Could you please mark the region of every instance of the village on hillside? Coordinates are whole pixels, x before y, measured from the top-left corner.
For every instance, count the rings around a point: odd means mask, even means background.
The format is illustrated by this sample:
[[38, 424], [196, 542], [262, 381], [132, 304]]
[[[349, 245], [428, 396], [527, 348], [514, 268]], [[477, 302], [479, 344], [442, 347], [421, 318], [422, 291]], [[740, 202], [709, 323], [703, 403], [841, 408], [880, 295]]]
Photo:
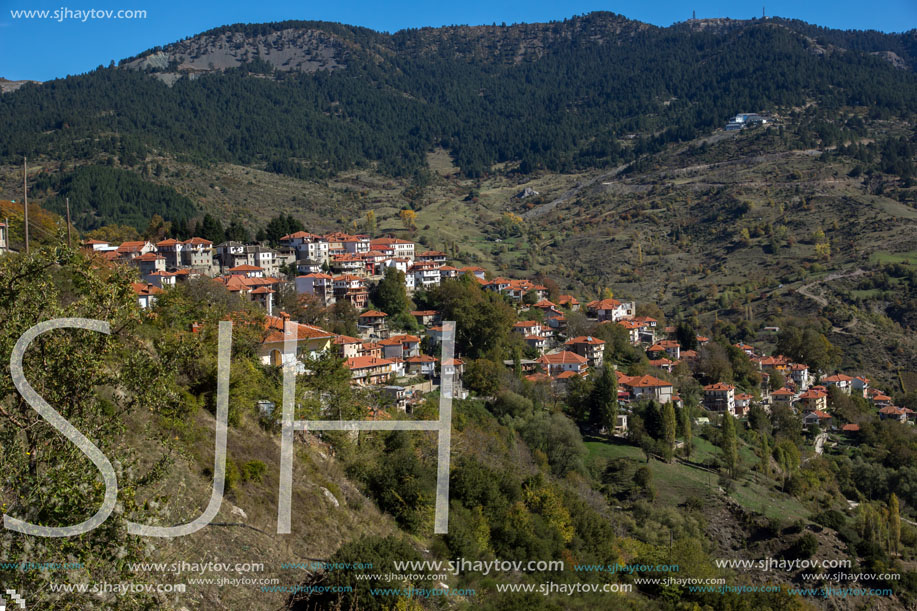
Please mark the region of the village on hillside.
[[[389, 322], [390, 314], [374, 308], [369, 299], [371, 288], [382, 280], [388, 268], [399, 271], [407, 296], [431, 288], [446, 280], [467, 276], [483, 289], [501, 294], [518, 314], [511, 332], [518, 334], [527, 350], [519, 359], [503, 361], [507, 368], [517, 368], [528, 382], [545, 385], [554, 396], [563, 396], [572, 378], [586, 378], [607, 364], [615, 370], [619, 406], [612, 435], [627, 435], [629, 405], [647, 399], [684, 406], [670, 374], [684, 366], [702, 383], [701, 405], [708, 411], [746, 418], [752, 408], [786, 407], [801, 416], [806, 430], [833, 430], [854, 441], [860, 431], [859, 423], [842, 421], [828, 406], [831, 389], [868, 400], [880, 418], [914, 424], [917, 412], [893, 405], [890, 395], [872, 386], [866, 376], [816, 370], [781, 355], [766, 355], [747, 342], [734, 345], [756, 368], [761, 383], [744, 388], [697, 373], [698, 351], [712, 340], [698, 334], [688, 347], [673, 326], [660, 327], [651, 316], [638, 316], [634, 302], [608, 298], [581, 303], [573, 294], [555, 294], [553, 302], [548, 287], [529, 280], [490, 276], [483, 267], [453, 267], [441, 251], [419, 251], [413, 241], [391, 237], [374, 238], [338, 232], [321, 235], [300, 231], [282, 237], [278, 249], [229, 241], [216, 245], [202, 238], [127, 242], [117, 245], [95, 239], [83, 242], [83, 249], [108, 261], [136, 267], [142, 280], [133, 285], [139, 308], [150, 310], [161, 293], [190, 278], [209, 277], [231, 292], [259, 304], [265, 311], [265, 332], [260, 349], [261, 362], [268, 366], [283, 366], [283, 330], [290, 316], [276, 307], [275, 296], [284, 289], [325, 306], [345, 301], [357, 309], [359, 337], [337, 334], [313, 325], [296, 322], [298, 371], [305, 372], [303, 361], [327, 352], [343, 358], [354, 386], [380, 388], [398, 409], [410, 413], [426, 394], [438, 389], [443, 365], [437, 355], [443, 332], [441, 314], [434, 310], [412, 310], [418, 331], [408, 333]], [[630, 376], [605, 358], [606, 341], [592, 335], [569, 332], [567, 322], [571, 312], [577, 312], [597, 335], [604, 324], [621, 328], [631, 346], [645, 353], [648, 370]], [[461, 382], [466, 363], [459, 354], [444, 367], [454, 376], [456, 397], [468, 396]]]

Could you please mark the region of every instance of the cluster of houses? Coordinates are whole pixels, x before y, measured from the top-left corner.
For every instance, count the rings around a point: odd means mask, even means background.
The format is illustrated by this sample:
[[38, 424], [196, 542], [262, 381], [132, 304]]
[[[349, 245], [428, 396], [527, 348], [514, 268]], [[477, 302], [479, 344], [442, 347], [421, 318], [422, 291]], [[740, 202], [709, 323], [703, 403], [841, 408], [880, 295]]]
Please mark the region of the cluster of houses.
[[[136, 241], [115, 245], [99, 240], [87, 240], [82, 247], [108, 261], [135, 266], [143, 280], [132, 285], [141, 309], [151, 308], [162, 292], [191, 277], [208, 276], [229, 290], [262, 304], [267, 314], [259, 356], [264, 365], [284, 365], [284, 329], [290, 318], [285, 312], [274, 313], [274, 296], [284, 282], [294, 284], [299, 294], [314, 294], [326, 305], [345, 299], [361, 310], [367, 305], [369, 284], [380, 279], [388, 266], [404, 271], [408, 290], [439, 283], [441, 279], [465, 273], [483, 281], [484, 268], [455, 269], [447, 266], [445, 253], [430, 250], [416, 254], [414, 242], [392, 238], [370, 239], [366, 236], [335, 233], [322, 236], [300, 232], [282, 237], [280, 249], [229, 242], [214, 246], [210, 241], [197, 237], [186, 240]], [[453, 376], [456, 397], [465, 395], [461, 382], [465, 362], [458, 356], [445, 363], [421, 350], [422, 337], [389, 332], [386, 312], [367, 310], [358, 315], [359, 338], [336, 334], [313, 325], [292, 322], [296, 338], [295, 366], [303, 372], [309, 360], [327, 352], [338, 354], [352, 375], [352, 385], [380, 387], [398, 408], [408, 410], [434, 387], [442, 372]], [[442, 340], [443, 331], [438, 311], [413, 312], [433, 346]], [[534, 285], [526, 281], [511, 281], [512, 290], [530, 290]], [[294, 267], [301, 273], [291, 282], [286, 272]]]
[[[615, 324], [624, 329], [631, 344], [644, 348], [651, 367], [670, 374], [679, 363], [697, 361], [697, 350], [684, 349], [675, 337], [675, 327], [658, 328], [658, 320], [636, 314], [634, 302], [607, 298], [582, 304], [569, 293], [549, 300], [547, 287], [524, 279], [488, 278], [483, 268], [449, 266], [445, 252], [417, 251], [413, 241], [337, 233], [321, 235], [299, 232], [282, 237], [279, 249], [228, 242], [216, 246], [204, 239], [125, 242], [117, 246], [98, 240], [84, 241], [84, 247], [107, 259], [137, 266], [143, 281], [133, 285], [140, 307], [151, 308], [158, 294], [181, 281], [200, 274], [212, 277], [227, 289], [261, 303], [267, 313], [260, 357], [264, 365], [283, 365], [284, 326], [290, 317], [281, 311], [275, 317], [273, 297], [283, 283], [292, 282], [297, 293], [311, 295], [326, 306], [345, 299], [361, 311], [367, 307], [370, 284], [379, 281], [389, 266], [403, 272], [408, 293], [438, 284], [444, 279], [467, 275], [480, 284], [483, 290], [499, 292], [515, 305], [521, 319], [511, 328], [538, 357], [504, 362], [507, 366], [520, 365], [528, 381], [547, 383], [562, 393], [571, 378], [588, 375], [604, 363], [605, 341], [589, 335], [567, 336], [567, 315], [580, 310], [595, 325]], [[307, 360], [329, 350], [343, 358], [355, 386], [381, 388], [398, 408], [408, 410], [433, 388], [443, 373], [454, 375], [458, 396], [462, 396], [461, 379], [465, 364], [459, 356], [445, 364], [422, 349], [438, 346], [443, 334], [439, 312], [428, 310], [411, 312], [423, 330], [418, 336], [390, 331], [386, 322], [388, 313], [368, 309], [359, 315], [360, 338], [335, 334], [315, 326], [295, 322], [298, 366], [304, 370]], [[703, 386], [703, 405], [709, 411], [744, 417], [755, 402], [767, 409], [777, 405], [789, 406], [802, 415], [805, 426], [834, 427], [834, 419], [828, 410], [828, 389], [833, 386], [846, 393], [862, 395], [876, 407], [880, 418], [913, 423], [917, 414], [909, 409], [894, 406], [890, 397], [869, 386], [869, 378], [836, 374], [818, 378], [806, 365], [781, 356], [759, 355], [751, 344], [736, 344], [760, 369], [762, 383], [754, 395], [741, 391], [731, 384], [719, 382]], [[627, 430], [627, 411], [632, 402], [650, 398], [662, 403], [683, 404], [671, 382], [653, 375], [628, 376], [616, 370], [619, 403], [623, 409], [615, 428], [619, 434]], [[771, 377], [778, 373], [785, 382], [781, 389], [771, 391]], [[855, 434], [859, 427], [855, 424], [842, 424], [842, 431]], [[5, 242], [5, 226], [0, 223], [0, 246]], [[710, 341], [706, 336], [696, 336], [698, 347]], [[290, 282], [287, 272], [295, 267], [298, 274]]]
[[[789, 407], [802, 416], [805, 428], [816, 425], [821, 429], [838, 428], [845, 433], [854, 434], [859, 431], [859, 424], [837, 422], [829, 410], [828, 400], [830, 387], [870, 400], [881, 419], [893, 419], [903, 422], [915, 422], [917, 414], [911, 409], [893, 406], [889, 396], [870, 386], [870, 380], [863, 376], [851, 376], [841, 373], [820, 377], [805, 364], [793, 362], [788, 357], [759, 355], [753, 346], [738, 342], [735, 347], [743, 351], [759, 369], [762, 382], [752, 395], [731, 384], [718, 382], [703, 386], [703, 407], [709, 411], [745, 417], [754, 403], [768, 411], [777, 404]], [[527, 345], [542, 352], [539, 358], [518, 363], [526, 370], [528, 381], [548, 383], [561, 388], [573, 377], [589, 375], [590, 370], [603, 364], [604, 342], [596, 337], [584, 336], [563, 339], [563, 326], [552, 324], [555, 316], [562, 320], [563, 312], [551, 303], [544, 300], [530, 307], [543, 309], [543, 321], [522, 320], [515, 323], [513, 330], [522, 335]], [[633, 316], [633, 303], [607, 299], [586, 304], [587, 317], [598, 324], [615, 324], [625, 329], [632, 344], [643, 347], [651, 366], [670, 374], [679, 363], [697, 361], [697, 350], [683, 348], [675, 336], [675, 327], [658, 328], [656, 319]], [[614, 432], [621, 434], [627, 430], [627, 414], [632, 402], [647, 399], [683, 406], [683, 401], [676, 393], [673, 383], [653, 375], [628, 376], [616, 370], [620, 413]], [[571, 296], [562, 296], [567, 308], [578, 308], [577, 302]], [[784, 381], [781, 388], [771, 391], [771, 377]], [[698, 335], [696, 339], [699, 347], [709, 342], [710, 338]]]

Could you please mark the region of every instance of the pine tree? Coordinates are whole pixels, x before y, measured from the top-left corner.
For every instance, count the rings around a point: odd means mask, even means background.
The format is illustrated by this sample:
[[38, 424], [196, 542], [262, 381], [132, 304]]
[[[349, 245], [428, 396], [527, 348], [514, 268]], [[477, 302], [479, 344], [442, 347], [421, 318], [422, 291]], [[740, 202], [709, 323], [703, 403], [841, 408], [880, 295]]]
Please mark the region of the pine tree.
[[609, 364], [605, 363], [602, 368], [601, 373], [596, 379], [589, 397], [590, 419], [593, 425], [601, 429], [613, 430], [617, 413], [617, 380]]
[[730, 475], [730, 477], [735, 477], [737, 466], [738, 468], [738, 454], [736, 434], [735, 421], [731, 414], [726, 412], [723, 416], [720, 447], [723, 453], [723, 458]]
[[674, 407], [671, 401], [665, 404], [662, 408], [663, 438], [664, 448], [664, 452], [667, 462], [672, 462], [674, 454], [674, 450], [676, 434], [676, 417]]
[[686, 458], [690, 458], [693, 450], [693, 438], [692, 425], [690, 411], [688, 407], [681, 408], [682, 434], [684, 445], [684, 454]]
[[888, 507], [888, 520], [889, 542], [890, 551], [898, 552], [900, 546], [901, 528], [901, 523], [898, 497], [893, 493], [889, 496]]

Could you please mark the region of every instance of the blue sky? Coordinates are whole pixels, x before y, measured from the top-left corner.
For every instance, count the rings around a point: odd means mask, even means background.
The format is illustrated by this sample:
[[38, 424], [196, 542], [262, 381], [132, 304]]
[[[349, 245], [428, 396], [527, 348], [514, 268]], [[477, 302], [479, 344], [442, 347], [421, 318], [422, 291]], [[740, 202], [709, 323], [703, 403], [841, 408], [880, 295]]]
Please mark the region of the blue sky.
[[[801, 0], [746, 1], [738, 0], [693, 0], [689, 2], [669, 0], [581, 1], [554, 2], [543, 0], [436, 2], [413, 0], [387, 1], [361, 0], [334, 0], [320, 3], [298, 2], [289, 0], [202, 2], [191, 0], [0, 0], [0, 76], [7, 78], [45, 80], [88, 71], [103, 64], [222, 25], [240, 22], [263, 22], [290, 19], [311, 19], [343, 22], [383, 31], [395, 31], [408, 27], [549, 21], [597, 10], [610, 10], [631, 18], [663, 26], [690, 18], [692, 9], [701, 17], [747, 18], [760, 16], [764, 3], [769, 16], [791, 17], [834, 28], [903, 31], [917, 27], [917, 0]], [[146, 10], [146, 19], [32, 19], [13, 18], [11, 10]]]

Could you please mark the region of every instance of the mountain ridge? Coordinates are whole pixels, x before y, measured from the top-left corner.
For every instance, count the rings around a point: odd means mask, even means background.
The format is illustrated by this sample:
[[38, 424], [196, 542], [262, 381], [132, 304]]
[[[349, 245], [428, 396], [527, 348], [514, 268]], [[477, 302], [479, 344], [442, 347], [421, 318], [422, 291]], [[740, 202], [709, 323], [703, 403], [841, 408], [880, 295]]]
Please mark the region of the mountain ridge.
[[[311, 181], [348, 169], [371, 166], [390, 176], [412, 176], [423, 168], [425, 155], [436, 148], [447, 149], [466, 177], [482, 177], [497, 164], [508, 164], [524, 175], [540, 168], [558, 172], [617, 166], [661, 150], [669, 142], [686, 142], [722, 126], [733, 113], [748, 108], [773, 112], [813, 105], [832, 109], [869, 107], [870, 112], [904, 117], [917, 107], [917, 76], [873, 54], [882, 51], [909, 62], [914, 56], [901, 36], [839, 33], [772, 19], [737, 22], [711, 28], [647, 26], [609, 13], [544, 24], [409, 30], [390, 35], [337, 24], [307, 24], [312, 29], [291, 30], [288, 23], [229, 26], [125, 62], [122, 67], [145, 65], [144, 72], [112, 67], [15, 91], [0, 106], [0, 163], [29, 158], [83, 159], [100, 153], [120, 158], [124, 148], [134, 160], [158, 153], [201, 161], [240, 163]], [[842, 50], [847, 38], [856, 42], [858, 50]]]

